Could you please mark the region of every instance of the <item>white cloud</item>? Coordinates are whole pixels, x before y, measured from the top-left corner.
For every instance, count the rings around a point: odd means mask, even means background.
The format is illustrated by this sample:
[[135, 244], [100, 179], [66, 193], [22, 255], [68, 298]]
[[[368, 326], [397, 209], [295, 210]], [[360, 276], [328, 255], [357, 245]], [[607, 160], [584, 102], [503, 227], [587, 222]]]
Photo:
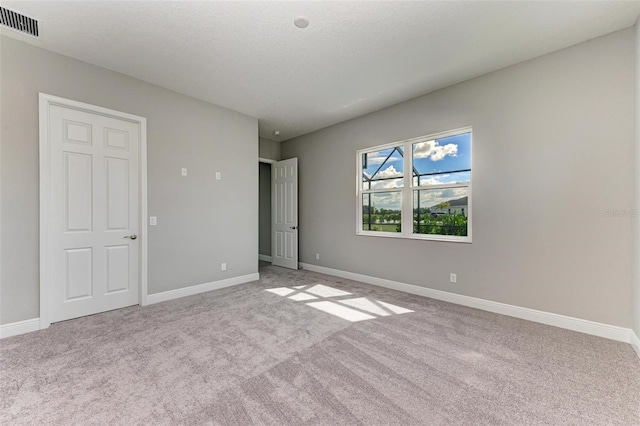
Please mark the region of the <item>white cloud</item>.
[[372, 182], [371, 189], [388, 189], [401, 188], [403, 184], [403, 182], [399, 180], [386, 180], [384, 181], [376, 181]]
[[372, 164], [381, 164], [387, 156], [383, 157], [379, 155], [379, 152], [373, 152], [375, 153], [370, 153], [366, 154], [367, 156], [367, 164], [371, 165]]
[[444, 196], [447, 197], [457, 198], [461, 197], [466, 196], [468, 192], [467, 188], [451, 188], [447, 191], [445, 191]]
[[[461, 183], [470, 182], [470, 172], [459, 172], [451, 174], [445, 174], [429, 176], [424, 176], [420, 178], [420, 186], [425, 186], [442, 184]], [[418, 185], [418, 180], [415, 175], [413, 178], [414, 185]]]
[[402, 177], [402, 172], [397, 171], [393, 165], [391, 165], [385, 169], [380, 171], [376, 176], [378, 178], [385, 178]]
[[[438, 178], [433, 177], [431, 178], [421, 178], [420, 181], [420, 186], [436, 185], [439, 184], [444, 183]], [[417, 178], [414, 177], [414, 185], [417, 185]]]
[[396, 192], [380, 193], [376, 193], [372, 194], [372, 203], [379, 209], [383, 208], [387, 209], [400, 210], [401, 208], [401, 192], [395, 191]]
[[[370, 165], [378, 164], [382, 164], [387, 157], [391, 151], [391, 149], [385, 149], [387, 150], [378, 151], [367, 153], [367, 164]], [[397, 153], [399, 152], [394, 152], [388, 160], [387, 163], [398, 161], [402, 161], [402, 156]]]
[[[386, 189], [397, 188], [402, 187], [403, 183], [401, 179], [403, 175], [401, 171], [396, 170], [393, 165], [389, 165], [386, 169], [382, 170], [376, 174], [374, 181], [371, 182], [371, 189]], [[376, 181], [375, 179], [387, 179], [389, 178], [397, 178], [399, 179]]]
[[446, 202], [461, 198], [468, 195], [467, 188], [463, 187], [458, 188], [450, 188], [431, 190], [424, 190], [420, 192], [420, 202], [422, 206], [429, 206], [434, 207], [443, 202]]
[[432, 161], [438, 161], [443, 159], [447, 156], [457, 156], [458, 146], [455, 144], [449, 144], [442, 146], [435, 140], [428, 141], [417, 143], [414, 148], [414, 158], [425, 158], [429, 157]]

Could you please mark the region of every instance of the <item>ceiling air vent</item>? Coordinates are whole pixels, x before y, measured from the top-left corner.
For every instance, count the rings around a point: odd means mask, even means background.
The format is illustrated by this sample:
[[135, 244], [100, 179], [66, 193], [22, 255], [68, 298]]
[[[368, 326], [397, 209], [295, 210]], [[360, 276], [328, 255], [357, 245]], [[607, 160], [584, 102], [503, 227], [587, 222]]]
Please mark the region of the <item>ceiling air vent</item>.
[[0, 25], [30, 36], [37, 38], [39, 36], [38, 21], [34, 19], [0, 6]]

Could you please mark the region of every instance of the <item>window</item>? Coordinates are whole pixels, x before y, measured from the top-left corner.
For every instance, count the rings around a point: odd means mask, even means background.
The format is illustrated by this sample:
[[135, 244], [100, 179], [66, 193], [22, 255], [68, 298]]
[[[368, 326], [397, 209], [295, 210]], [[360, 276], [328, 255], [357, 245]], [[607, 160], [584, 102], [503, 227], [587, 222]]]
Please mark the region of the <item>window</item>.
[[357, 231], [361, 235], [368, 235], [466, 242], [471, 242], [471, 147], [472, 133], [470, 128], [421, 137], [357, 151], [358, 187]]
[[404, 184], [404, 147], [400, 146], [393, 146], [374, 151], [368, 151], [362, 154], [362, 174], [361, 178], [362, 202], [362, 230], [369, 232], [387, 232], [396, 233], [401, 232], [402, 195]]

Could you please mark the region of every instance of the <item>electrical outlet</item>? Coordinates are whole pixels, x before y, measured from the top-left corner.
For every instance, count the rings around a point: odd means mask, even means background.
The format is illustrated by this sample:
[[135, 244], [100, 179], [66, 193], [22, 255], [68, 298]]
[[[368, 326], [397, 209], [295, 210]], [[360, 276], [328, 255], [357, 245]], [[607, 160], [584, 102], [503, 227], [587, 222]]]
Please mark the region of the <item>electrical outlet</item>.
[[182, 168], [181, 171], [182, 176], [187, 176], [187, 168]]
[[227, 264], [226, 263], [222, 263], [221, 266], [221, 271], [226, 271], [227, 268]]
[[149, 219], [149, 225], [152, 226], [156, 226], [157, 224], [157, 217], [153, 216], [152, 215]]
[[320, 260], [320, 254], [318, 253], [316, 253], [316, 260]]
[[216, 180], [221, 180], [221, 172], [216, 172], [215, 175]]
[[451, 273], [450, 276], [450, 282], [452, 283], [456, 283], [457, 281], [457, 274], [453, 273]]

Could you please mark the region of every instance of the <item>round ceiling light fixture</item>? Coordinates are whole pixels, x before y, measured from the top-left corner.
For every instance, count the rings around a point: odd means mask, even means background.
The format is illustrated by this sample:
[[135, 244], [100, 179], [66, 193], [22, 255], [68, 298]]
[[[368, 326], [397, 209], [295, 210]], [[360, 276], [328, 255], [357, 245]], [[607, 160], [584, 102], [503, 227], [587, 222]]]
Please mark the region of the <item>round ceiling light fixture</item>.
[[280, 131], [276, 130], [272, 133], [276, 136], [280, 136]]
[[309, 19], [301, 16], [294, 19], [294, 22], [295, 26], [302, 29], [307, 27], [309, 24]]

